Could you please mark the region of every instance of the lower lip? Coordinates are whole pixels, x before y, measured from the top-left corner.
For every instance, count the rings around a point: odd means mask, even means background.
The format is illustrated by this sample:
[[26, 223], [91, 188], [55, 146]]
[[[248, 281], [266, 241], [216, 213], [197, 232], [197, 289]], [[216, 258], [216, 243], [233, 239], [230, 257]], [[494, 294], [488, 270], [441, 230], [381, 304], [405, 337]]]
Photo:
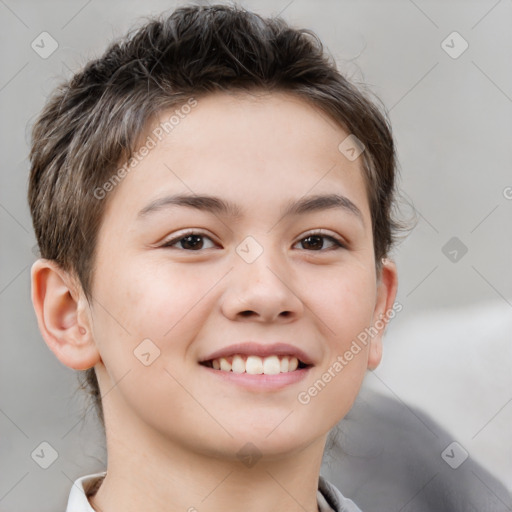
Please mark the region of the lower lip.
[[217, 370], [206, 366], [200, 365], [203, 369], [207, 370], [210, 374], [219, 378], [230, 384], [234, 384], [252, 391], [276, 391], [303, 380], [309, 372], [311, 367], [298, 369], [292, 372], [285, 372], [274, 375], [238, 373]]

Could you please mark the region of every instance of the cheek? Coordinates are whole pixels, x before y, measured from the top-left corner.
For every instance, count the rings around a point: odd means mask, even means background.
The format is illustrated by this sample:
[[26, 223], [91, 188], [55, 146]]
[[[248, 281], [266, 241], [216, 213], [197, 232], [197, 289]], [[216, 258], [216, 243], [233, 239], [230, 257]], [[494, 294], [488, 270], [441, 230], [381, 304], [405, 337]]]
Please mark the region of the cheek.
[[[121, 264], [104, 272], [108, 279], [101, 280], [96, 292], [101, 306], [96, 306], [95, 319], [97, 341], [101, 356], [113, 384], [129, 372], [127, 381], [133, 381], [134, 401], [144, 391], [146, 383], [151, 382], [153, 396], [157, 395], [157, 388], [167, 396], [176, 384], [164, 370], [183, 371], [183, 365], [190, 364], [189, 347], [200, 331], [210, 310], [214, 307], [211, 302], [209, 293], [223, 275], [211, 271], [199, 273], [191, 267], [161, 264], [144, 268], [140, 266], [123, 267]], [[148, 367], [144, 365], [145, 359], [151, 361]], [[143, 397], [142, 402], [151, 401], [149, 397]]]
[[331, 273], [322, 280], [316, 280], [315, 286], [309, 288], [306, 297], [310, 300], [311, 308], [316, 314], [323, 326], [323, 331], [327, 340], [331, 340], [335, 347], [340, 350], [361, 332], [370, 325], [375, 305], [376, 295], [376, 283], [374, 275], [366, 268], [355, 266], [348, 266], [335, 273]]
[[309, 294], [310, 299], [315, 302], [310, 306], [319, 319], [318, 324], [324, 335], [325, 341], [325, 357], [322, 364], [299, 398], [299, 403], [308, 410], [317, 409], [315, 415], [320, 418], [318, 428], [323, 420], [333, 426], [349, 411], [360, 388], [367, 369], [369, 344], [361, 342], [359, 337], [371, 324], [376, 298], [376, 282], [374, 274], [368, 270], [370, 266], [348, 265], [324, 282], [320, 280], [314, 294]]
[[178, 330], [190, 323], [189, 317], [201, 309], [201, 303], [218, 280], [212, 272], [199, 274], [195, 270], [177, 265], [172, 266], [163, 264], [143, 267], [134, 264], [123, 268], [119, 267], [109, 273], [109, 277], [99, 288], [98, 297], [102, 297], [102, 302], [110, 314], [105, 319], [114, 329], [121, 326], [126, 329], [117, 330], [122, 334], [128, 331], [135, 338], [152, 338], [163, 341], [168, 338], [173, 330]]
[[167, 265], [163, 264], [142, 275], [138, 281], [131, 284], [128, 289], [128, 295], [131, 303], [136, 305], [136, 310], [132, 314], [134, 331], [159, 340], [162, 349], [175, 352], [182, 351], [200, 330], [207, 316], [214, 307], [212, 300], [215, 294], [214, 290], [224, 274], [206, 268], [199, 270], [192, 265]]
[[[190, 399], [178, 382], [183, 378], [178, 374], [187, 355], [187, 348], [200, 327], [206, 301], [201, 301], [216, 281], [213, 275], [196, 278], [180, 269], [172, 272], [165, 265], [155, 266], [150, 271], [134, 266], [130, 268], [119, 265], [114, 269], [105, 268], [102, 276], [109, 276], [98, 281], [94, 322], [98, 345], [106, 371], [105, 377], [111, 382], [105, 382], [105, 388], [111, 390], [106, 398], [115, 401], [116, 407], [125, 403], [148, 423], [155, 421], [154, 411], [160, 409], [162, 403], [172, 404], [169, 414], [200, 414], [197, 410], [190, 406]], [[161, 424], [172, 424], [172, 418], [161, 412]]]

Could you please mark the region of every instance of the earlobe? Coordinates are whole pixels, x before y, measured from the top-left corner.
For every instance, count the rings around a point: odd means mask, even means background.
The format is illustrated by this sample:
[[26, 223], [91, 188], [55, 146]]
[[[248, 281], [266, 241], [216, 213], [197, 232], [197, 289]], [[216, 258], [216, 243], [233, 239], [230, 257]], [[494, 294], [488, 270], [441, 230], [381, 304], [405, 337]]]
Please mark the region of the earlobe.
[[375, 370], [381, 362], [382, 356], [382, 337], [383, 333], [380, 333], [372, 339], [370, 345], [368, 357], [368, 366], [367, 366], [369, 370]]
[[392, 311], [396, 296], [398, 284], [398, 277], [395, 263], [389, 259], [383, 258], [377, 285], [377, 292], [376, 303], [373, 317], [372, 326], [377, 333], [371, 340], [368, 358], [368, 369], [373, 370], [377, 368], [381, 361], [382, 357], [382, 340], [386, 326], [391, 317], [390, 312]]
[[99, 361], [100, 357], [93, 338], [88, 320], [83, 310], [87, 302], [71, 277], [69, 273], [59, 268], [55, 262], [44, 259], [39, 259], [33, 265], [31, 271], [32, 301], [41, 334], [46, 343], [61, 363], [73, 369], [84, 370], [92, 367]]

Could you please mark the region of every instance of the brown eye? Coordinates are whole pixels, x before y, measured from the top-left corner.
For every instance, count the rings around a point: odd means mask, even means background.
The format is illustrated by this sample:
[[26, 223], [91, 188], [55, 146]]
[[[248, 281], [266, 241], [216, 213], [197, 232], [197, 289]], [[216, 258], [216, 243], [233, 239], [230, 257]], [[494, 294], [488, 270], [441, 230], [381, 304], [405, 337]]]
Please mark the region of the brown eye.
[[194, 250], [202, 248], [204, 243], [202, 235], [189, 235], [178, 240], [181, 245], [181, 248]]
[[188, 251], [199, 251], [205, 247], [205, 240], [209, 240], [211, 241], [210, 237], [200, 233], [187, 233], [178, 237], [172, 239], [164, 243], [162, 247], [176, 248]]
[[302, 244], [303, 248], [308, 249], [318, 250], [323, 248], [323, 237], [317, 235], [313, 235], [305, 238], [302, 240]]
[[319, 251], [325, 248], [325, 240], [328, 240], [331, 245], [330, 249], [342, 248], [345, 246], [339, 241], [335, 237], [318, 234], [311, 234], [306, 237], [300, 240], [299, 242], [302, 246], [303, 249], [315, 251]]

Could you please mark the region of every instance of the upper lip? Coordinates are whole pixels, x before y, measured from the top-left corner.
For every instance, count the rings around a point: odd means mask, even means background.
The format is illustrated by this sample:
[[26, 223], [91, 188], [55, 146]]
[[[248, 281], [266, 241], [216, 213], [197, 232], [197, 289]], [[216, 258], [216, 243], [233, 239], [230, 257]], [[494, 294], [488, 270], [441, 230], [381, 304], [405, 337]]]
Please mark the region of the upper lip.
[[296, 358], [304, 364], [309, 365], [313, 364], [312, 358], [302, 350], [292, 345], [285, 343], [281, 343], [263, 344], [252, 341], [235, 344], [233, 344], [218, 350], [201, 359], [200, 362], [204, 362], [236, 355], [253, 355], [263, 357], [274, 355], [283, 356], [288, 355]]

